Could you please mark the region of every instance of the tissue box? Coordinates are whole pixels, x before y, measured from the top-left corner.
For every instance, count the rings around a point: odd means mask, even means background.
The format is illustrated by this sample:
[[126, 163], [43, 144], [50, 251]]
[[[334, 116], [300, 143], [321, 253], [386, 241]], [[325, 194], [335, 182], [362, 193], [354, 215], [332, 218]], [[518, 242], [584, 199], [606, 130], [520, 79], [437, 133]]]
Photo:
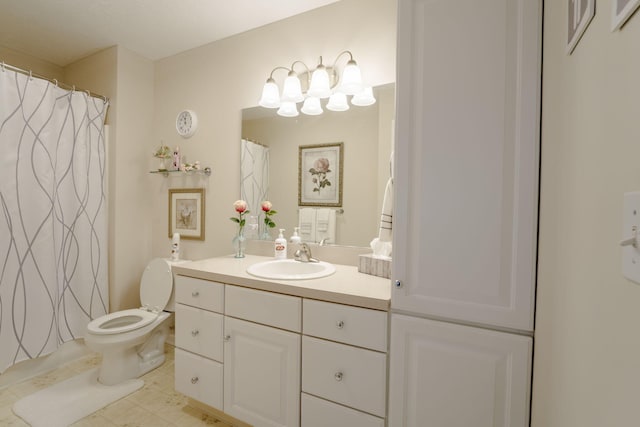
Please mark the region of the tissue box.
[[370, 254], [365, 254], [363, 255], [359, 255], [358, 270], [359, 272], [372, 275], [386, 278], [391, 279], [391, 259], [387, 259], [377, 258]]

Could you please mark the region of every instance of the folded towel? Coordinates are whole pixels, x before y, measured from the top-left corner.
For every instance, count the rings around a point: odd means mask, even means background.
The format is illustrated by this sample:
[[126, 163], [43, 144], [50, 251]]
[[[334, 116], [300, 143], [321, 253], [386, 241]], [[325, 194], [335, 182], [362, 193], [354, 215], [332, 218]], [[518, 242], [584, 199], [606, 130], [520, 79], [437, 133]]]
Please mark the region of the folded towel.
[[393, 190], [392, 179], [390, 178], [387, 182], [385, 190], [382, 209], [380, 222], [379, 233], [378, 237], [380, 241], [392, 241], [393, 215]]
[[299, 211], [299, 231], [302, 242], [312, 243], [316, 241], [316, 208], [301, 208]]
[[336, 243], [336, 213], [335, 209], [330, 209], [317, 209], [316, 234], [316, 242], [320, 242], [323, 240], [326, 242]]

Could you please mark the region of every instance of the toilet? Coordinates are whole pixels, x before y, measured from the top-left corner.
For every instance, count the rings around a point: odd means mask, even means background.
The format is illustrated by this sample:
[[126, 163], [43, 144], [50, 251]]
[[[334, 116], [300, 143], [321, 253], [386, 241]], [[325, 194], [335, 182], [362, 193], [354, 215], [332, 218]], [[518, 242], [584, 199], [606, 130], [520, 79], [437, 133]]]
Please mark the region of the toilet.
[[141, 308], [124, 310], [105, 315], [90, 322], [84, 338], [86, 345], [92, 350], [102, 354], [102, 361], [97, 380], [104, 385], [114, 385], [126, 380], [139, 377], [161, 365], [165, 361], [164, 344], [169, 332], [169, 319], [175, 308], [175, 303], [171, 265], [176, 263], [166, 259], [156, 258], [147, 265], [142, 276], [140, 287]]

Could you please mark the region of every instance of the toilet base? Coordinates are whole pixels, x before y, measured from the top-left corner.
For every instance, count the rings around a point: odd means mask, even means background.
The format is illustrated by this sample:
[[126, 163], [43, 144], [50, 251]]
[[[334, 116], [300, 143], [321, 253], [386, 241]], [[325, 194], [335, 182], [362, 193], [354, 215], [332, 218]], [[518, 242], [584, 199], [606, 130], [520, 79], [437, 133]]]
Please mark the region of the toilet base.
[[139, 377], [162, 365], [165, 360], [164, 345], [168, 332], [168, 325], [166, 321], [153, 331], [145, 342], [141, 344], [126, 348], [106, 349], [102, 352], [102, 362], [99, 368], [98, 381], [105, 385], [114, 385], [127, 380]]

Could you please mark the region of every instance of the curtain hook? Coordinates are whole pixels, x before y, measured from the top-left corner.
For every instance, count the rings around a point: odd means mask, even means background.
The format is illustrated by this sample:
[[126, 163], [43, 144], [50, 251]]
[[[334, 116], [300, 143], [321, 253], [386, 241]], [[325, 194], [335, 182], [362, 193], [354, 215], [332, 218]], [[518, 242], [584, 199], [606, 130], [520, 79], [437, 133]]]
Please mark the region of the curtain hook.
[[32, 70], [29, 70], [29, 78], [30, 82], [32, 79], [33, 81]]
[[3, 60], [1, 63], [2, 72], [5, 72], [6, 71], [5, 67], [5, 63]]
[[58, 80], [54, 78], [53, 81], [56, 87], [58, 87]]

